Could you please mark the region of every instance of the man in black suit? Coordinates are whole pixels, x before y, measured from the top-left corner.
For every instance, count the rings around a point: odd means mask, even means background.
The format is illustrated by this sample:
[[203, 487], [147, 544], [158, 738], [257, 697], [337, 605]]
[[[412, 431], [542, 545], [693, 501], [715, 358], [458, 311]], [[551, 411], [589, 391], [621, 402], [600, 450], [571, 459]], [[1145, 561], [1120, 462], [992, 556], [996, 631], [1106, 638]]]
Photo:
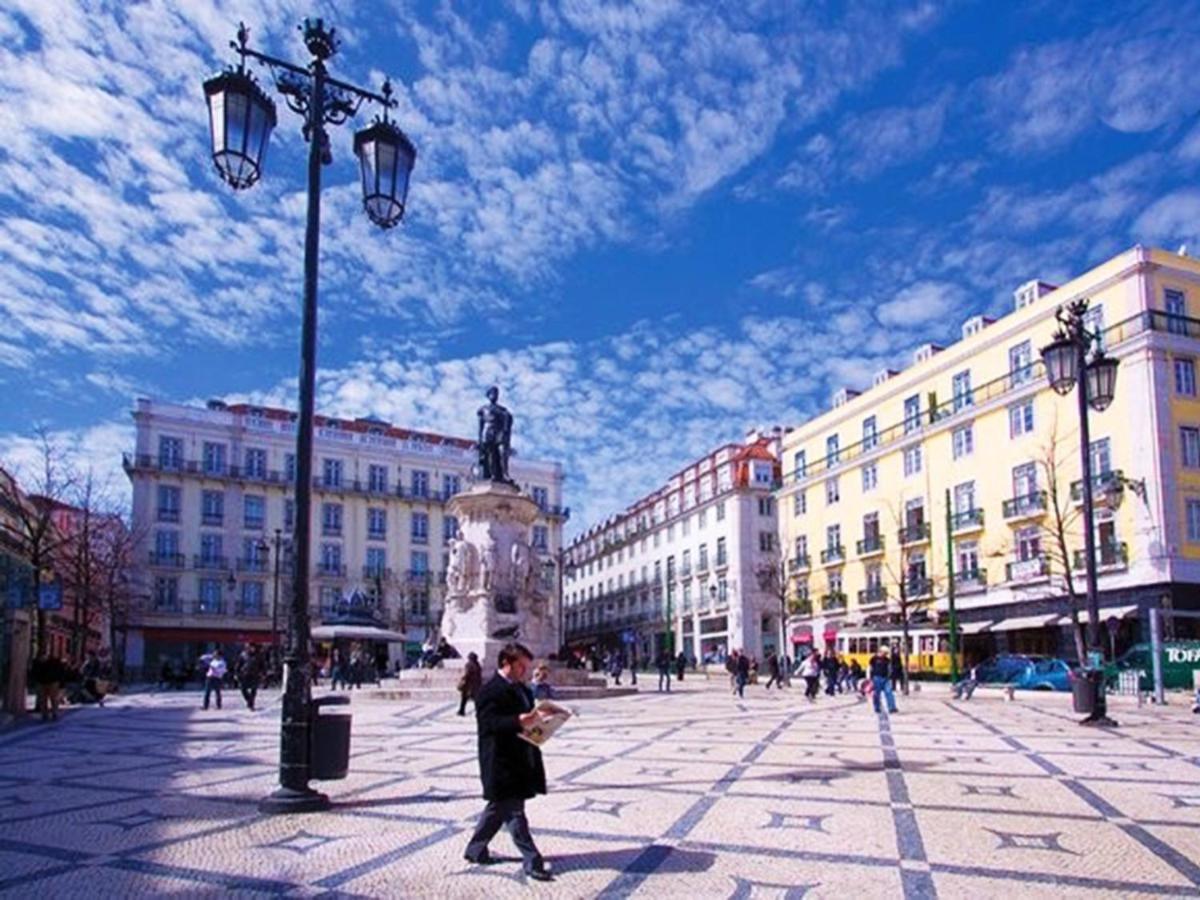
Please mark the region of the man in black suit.
[[499, 652], [497, 673], [480, 691], [476, 699], [480, 772], [486, 804], [464, 855], [469, 862], [486, 865], [495, 861], [488, 851], [488, 844], [502, 825], [506, 825], [523, 858], [525, 873], [536, 881], [553, 880], [530, 834], [524, 808], [526, 800], [546, 792], [546, 778], [540, 749], [519, 737], [520, 733], [543, 717], [534, 708], [532, 693], [525, 684], [532, 665], [532, 653], [519, 643], [509, 643]]

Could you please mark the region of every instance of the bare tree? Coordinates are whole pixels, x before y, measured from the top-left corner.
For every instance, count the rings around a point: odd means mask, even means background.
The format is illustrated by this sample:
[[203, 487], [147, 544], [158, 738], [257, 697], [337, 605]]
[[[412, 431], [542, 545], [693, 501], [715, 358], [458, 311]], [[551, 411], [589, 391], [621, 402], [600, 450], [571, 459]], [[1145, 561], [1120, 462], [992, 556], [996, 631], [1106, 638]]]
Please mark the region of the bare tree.
[[756, 564], [754, 572], [759, 589], [771, 596], [778, 605], [780, 619], [779, 654], [785, 654], [787, 649], [786, 637], [787, 621], [790, 615], [811, 611], [811, 607], [801, 599], [798, 593], [796, 579], [789, 576], [789, 562], [780, 551], [776, 551]]
[[32, 568], [32, 590], [27, 602], [35, 609], [36, 623], [33, 635], [37, 654], [43, 652], [47, 647], [46, 614], [39, 601], [43, 575], [50, 570], [70, 538], [55, 526], [55, 514], [65, 503], [74, 488], [75, 477], [64, 456], [62, 448], [53, 443], [45, 429], [38, 429], [36, 433], [38, 448], [38, 463], [27, 472], [20, 466], [5, 467], [11, 477], [0, 477], [0, 502], [6, 514], [0, 518], [0, 525], [6, 529], [6, 540]]

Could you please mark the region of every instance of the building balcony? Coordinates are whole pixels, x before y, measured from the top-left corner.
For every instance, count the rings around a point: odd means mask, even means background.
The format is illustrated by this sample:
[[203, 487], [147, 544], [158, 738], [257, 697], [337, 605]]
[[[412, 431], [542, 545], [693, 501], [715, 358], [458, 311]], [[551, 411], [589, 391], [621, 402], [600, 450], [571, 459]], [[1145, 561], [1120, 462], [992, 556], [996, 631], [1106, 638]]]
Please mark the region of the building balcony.
[[343, 533], [342, 525], [322, 524], [322, 537], [341, 537]]
[[697, 563], [696, 570], [697, 574], [703, 575], [709, 571], [709, 567], [707, 559], [702, 559]]
[[[1100, 545], [1096, 547], [1096, 559], [1098, 570], [1120, 570], [1128, 567], [1128, 548], [1126, 542], [1117, 542]], [[1085, 558], [1086, 554], [1084, 550], [1075, 550], [1073, 556], [1073, 571], [1085, 571], [1086, 567]]]
[[956, 592], [961, 594], [976, 593], [987, 590], [987, 573], [985, 569], [973, 569], [960, 572], [955, 571], [954, 580]]
[[[1092, 475], [1092, 486], [1093, 502], [1097, 504], [1102, 503], [1107, 503], [1107, 493], [1124, 482], [1123, 471], [1119, 469]], [[1071, 482], [1070, 493], [1072, 502], [1076, 504], [1083, 504], [1083, 479]]]
[[885, 604], [887, 601], [887, 590], [882, 586], [876, 586], [858, 590], [858, 607], [867, 607]]
[[201, 517], [201, 525], [206, 526], [223, 526], [224, 522], [223, 513], [203, 513]]
[[374, 580], [378, 579], [383, 580], [390, 580], [392, 576], [392, 569], [381, 566], [369, 565], [362, 566], [362, 575], [363, 579]]
[[1003, 514], [1006, 521], [1013, 521], [1041, 516], [1047, 511], [1047, 496], [1046, 492], [1038, 490], [1030, 493], [1005, 500], [1003, 504]]
[[905, 597], [907, 601], [923, 599], [931, 596], [933, 589], [932, 580], [925, 577], [909, 577], [905, 582], [904, 586], [905, 590]]
[[845, 551], [844, 546], [839, 544], [835, 546], [829, 547], [821, 551], [820, 557], [822, 565], [828, 565], [840, 563], [845, 560]]
[[198, 616], [221, 616], [226, 614], [228, 607], [224, 600], [214, 601], [196, 600], [192, 605], [191, 612]]
[[951, 518], [951, 529], [955, 534], [979, 530], [984, 527], [984, 512], [982, 508], [974, 508], [953, 514]]
[[686, 579], [691, 578], [693, 573], [692, 569], [690, 565], [683, 565], [680, 569], [680, 578]]
[[342, 564], [321, 562], [315, 568], [315, 576], [319, 578], [344, 578], [346, 574], [346, 566]]
[[242, 572], [261, 573], [267, 571], [267, 559], [264, 557], [250, 558], [238, 559], [236, 565], [237, 571]]
[[151, 601], [150, 605], [143, 612], [148, 615], [172, 615], [176, 616], [180, 614], [183, 608], [182, 602], [177, 598], [173, 600], [164, 600], [156, 602]]
[[822, 598], [822, 610], [827, 613], [834, 612], [845, 612], [847, 600], [845, 593], [841, 592], [832, 592], [825, 594]]
[[185, 555], [178, 553], [165, 553], [151, 552], [149, 555], [149, 565], [155, 567], [177, 569], [184, 569], [186, 564]]
[[928, 522], [915, 522], [901, 528], [898, 534], [898, 538], [901, 546], [904, 546], [926, 542], [930, 539], [931, 528]]
[[727, 557], [722, 555], [718, 555], [715, 562], [715, 568], [719, 570], [728, 568], [728, 561]]
[[874, 534], [857, 541], [856, 546], [857, 553], [860, 557], [865, 556], [877, 555], [883, 552], [885, 548], [883, 535], [878, 534]]
[[227, 557], [221, 556], [215, 556], [197, 555], [193, 557], [193, 568], [200, 570], [223, 571], [229, 569], [229, 561]]
[[787, 607], [789, 615], [803, 617], [812, 615], [813, 609], [811, 600], [806, 597], [802, 598], [795, 598], [788, 601]]
[[252, 604], [244, 604], [238, 603], [236, 609], [236, 615], [242, 618], [247, 618], [262, 619], [270, 617], [270, 613], [265, 604], [260, 603]]
[[1012, 561], [1006, 564], [1006, 581], [1013, 583], [1028, 583], [1047, 579], [1049, 575], [1049, 564], [1045, 556], [1037, 556], [1029, 559]]
[[809, 570], [811, 565], [809, 555], [805, 555], [794, 557], [788, 560], [788, 571], [794, 573]]
[[162, 508], [157, 509], [157, 521], [163, 523], [180, 523], [180, 513], [179, 509]]

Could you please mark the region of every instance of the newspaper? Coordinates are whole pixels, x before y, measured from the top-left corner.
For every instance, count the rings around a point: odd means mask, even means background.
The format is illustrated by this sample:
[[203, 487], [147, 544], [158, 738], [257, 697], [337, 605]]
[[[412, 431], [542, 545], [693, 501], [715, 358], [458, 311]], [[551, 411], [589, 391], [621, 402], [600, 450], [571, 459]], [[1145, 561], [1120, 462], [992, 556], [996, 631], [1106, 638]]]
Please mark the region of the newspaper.
[[541, 700], [536, 703], [534, 709], [543, 714], [538, 721], [524, 729], [518, 736], [522, 739], [538, 747], [543, 746], [574, 713], [570, 710], [547, 700]]

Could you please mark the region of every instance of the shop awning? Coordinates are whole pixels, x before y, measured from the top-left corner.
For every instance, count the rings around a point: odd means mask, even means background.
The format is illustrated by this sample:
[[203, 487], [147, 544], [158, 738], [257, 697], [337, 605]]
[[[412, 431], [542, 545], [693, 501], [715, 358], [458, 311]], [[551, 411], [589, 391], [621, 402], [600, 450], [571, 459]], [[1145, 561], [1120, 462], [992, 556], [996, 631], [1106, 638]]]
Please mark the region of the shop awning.
[[[1114, 608], [1103, 608], [1098, 611], [1101, 623], [1111, 618], [1122, 619], [1137, 614], [1139, 608], [1137, 603]], [[1063, 626], [1072, 624], [1069, 613], [1058, 617], [1056, 624]], [[1086, 626], [1088, 617], [1085, 610], [1080, 610], [1080, 621]]]
[[1033, 616], [1015, 617], [1002, 620], [991, 627], [989, 631], [993, 632], [1004, 631], [1012, 631], [1043, 628], [1057, 623], [1059, 616], [1055, 614], [1042, 614]]
[[311, 628], [311, 637], [316, 640], [333, 640], [340, 639], [385, 641], [392, 642], [405, 642], [406, 634], [373, 626], [345, 624], [347, 625], [322, 625]]
[[960, 633], [970, 635], [977, 634], [989, 630], [994, 624], [992, 620], [977, 622], [959, 623], [959, 629]]

